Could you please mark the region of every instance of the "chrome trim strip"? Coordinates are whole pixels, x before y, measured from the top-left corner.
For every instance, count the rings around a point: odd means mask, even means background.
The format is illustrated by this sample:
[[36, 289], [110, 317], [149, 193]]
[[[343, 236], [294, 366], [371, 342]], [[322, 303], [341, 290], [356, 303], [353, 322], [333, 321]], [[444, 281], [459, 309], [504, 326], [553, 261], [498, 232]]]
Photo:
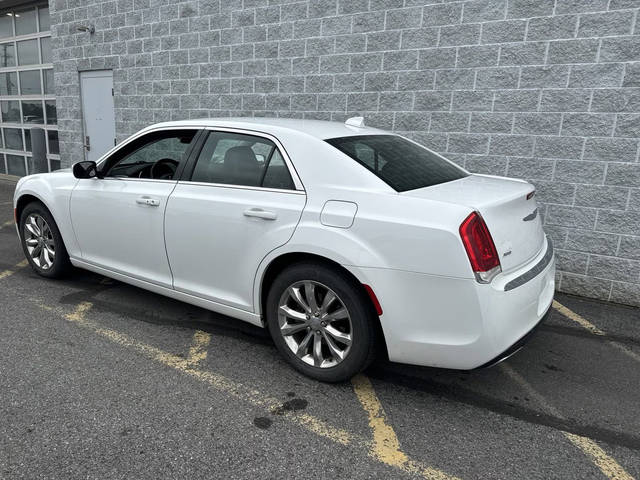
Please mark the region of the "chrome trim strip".
[[306, 195], [306, 191], [300, 190], [282, 189], [261, 187], [230, 184], [226, 184], [203, 182], [182, 181], [178, 181], [178, 185], [186, 185], [203, 186], [210, 187], [229, 188], [246, 190], [269, 191], [269, 192], [284, 193], [300, 195]]
[[532, 268], [523, 274], [507, 283], [504, 288], [504, 291], [509, 291], [518, 287], [526, 283], [535, 277], [545, 269], [552, 260], [554, 253], [553, 245], [551, 239], [547, 237], [548, 248], [543, 258]]

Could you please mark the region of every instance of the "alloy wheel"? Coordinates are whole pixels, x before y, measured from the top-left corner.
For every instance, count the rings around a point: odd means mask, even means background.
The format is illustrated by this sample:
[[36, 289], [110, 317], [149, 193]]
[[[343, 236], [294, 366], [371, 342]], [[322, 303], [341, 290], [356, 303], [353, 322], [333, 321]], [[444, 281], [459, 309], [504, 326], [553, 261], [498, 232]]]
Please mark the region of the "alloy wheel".
[[285, 290], [280, 299], [278, 309], [278, 320], [281, 334], [290, 350], [301, 360], [307, 364], [315, 367], [326, 368], [332, 367], [343, 361], [348, 356], [352, 341], [352, 322], [348, 311], [343, 302], [334, 291], [319, 282], [307, 280], [294, 283]]
[[39, 214], [33, 213], [28, 216], [24, 225], [24, 239], [27, 251], [35, 265], [44, 270], [50, 269], [53, 265], [55, 258], [55, 244], [52, 231], [45, 219]]

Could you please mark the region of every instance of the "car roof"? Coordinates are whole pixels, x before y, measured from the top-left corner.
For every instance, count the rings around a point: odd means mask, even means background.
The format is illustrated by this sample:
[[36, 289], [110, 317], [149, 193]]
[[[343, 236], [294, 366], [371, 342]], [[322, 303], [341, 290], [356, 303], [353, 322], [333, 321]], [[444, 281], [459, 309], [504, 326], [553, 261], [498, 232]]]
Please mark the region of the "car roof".
[[166, 122], [151, 126], [147, 128], [167, 127], [173, 126], [178, 127], [192, 126], [203, 127], [224, 127], [254, 130], [275, 135], [285, 130], [304, 133], [320, 139], [326, 139], [358, 135], [387, 134], [391, 133], [371, 127], [357, 127], [338, 122], [306, 119], [255, 117], [223, 117], [221, 118], [207, 118]]

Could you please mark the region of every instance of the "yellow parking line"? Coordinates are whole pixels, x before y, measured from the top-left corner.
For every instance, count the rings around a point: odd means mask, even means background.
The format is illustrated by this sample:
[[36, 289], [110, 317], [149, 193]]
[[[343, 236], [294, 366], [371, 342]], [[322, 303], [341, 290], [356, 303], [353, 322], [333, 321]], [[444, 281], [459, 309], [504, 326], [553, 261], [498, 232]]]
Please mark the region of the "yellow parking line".
[[[600, 329], [584, 318], [558, 302], [554, 300], [553, 303], [553, 308], [569, 319], [577, 323], [595, 335], [606, 337], [607, 336], [606, 332]], [[614, 341], [608, 340], [607, 343], [611, 346], [633, 359], [640, 362], [640, 355], [620, 344]]]
[[386, 414], [380, 402], [370, 381], [366, 376], [359, 374], [351, 380], [356, 396], [367, 414], [373, 435], [373, 441], [370, 447], [369, 454], [381, 462], [400, 469], [404, 471], [427, 479], [442, 480], [451, 480], [456, 478], [440, 470], [421, 464], [410, 459], [401, 451], [399, 441], [394, 430], [387, 420]]
[[400, 445], [394, 430], [387, 421], [385, 412], [376, 394], [370, 381], [366, 376], [359, 374], [351, 380], [356, 395], [362, 406], [368, 415], [369, 423], [373, 433], [373, 438], [372, 455], [386, 463], [396, 465], [401, 465], [407, 461], [407, 457], [400, 449]]
[[[281, 410], [281, 401], [267, 396], [262, 392], [241, 384], [216, 373], [197, 369], [186, 359], [147, 344], [138, 341], [127, 335], [108, 328], [102, 327], [86, 318], [86, 314], [92, 307], [91, 302], [81, 302], [72, 313], [63, 314], [64, 318], [75, 324], [88, 329], [118, 345], [131, 348], [141, 354], [164, 365], [175, 369], [209, 385], [210, 387], [257, 407], [271, 411], [275, 409]], [[374, 449], [372, 442], [368, 439], [330, 424], [310, 414], [298, 411], [293, 410], [282, 412], [283, 417], [317, 435], [342, 445], [356, 447], [368, 453]], [[405, 473], [435, 480], [452, 480], [456, 478], [434, 468], [417, 461], [406, 458], [405, 462], [400, 464], [375, 457], [380, 461]], [[58, 312], [59, 308], [41, 305], [45, 310]]]
[[587, 320], [555, 300], [553, 302], [553, 308], [555, 309], [569, 319], [575, 322], [592, 333], [596, 335], [605, 336], [605, 332], [600, 329]]
[[18, 270], [27, 266], [28, 264], [27, 260], [25, 259], [14, 266], [13, 269], [9, 269], [2, 271], [0, 271], [0, 280], [1, 280], [14, 274]]
[[2, 228], [10, 226], [15, 225], [15, 223], [13, 219], [6, 222], [1, 225], [0, 224], [0, 228]]
[[[634, 480], [634, 478], [624, 470], [624, 468], [620, 465], [592, 440], [588, 438], [564, 431], [562, 431], [563, 435], [575, 446], [581, 450], [602, 472], [606, 477], [612, 480]], [[511, 367], [505, 363], [501, 363], [500, 366], [503, 371], [526, 391], [530, 397], [534, 398], [547, 414], [551, 414], [559, 418], [564, 419], [563, 415], [554, 407], [538, 392], [517, 372]]]
[[206, 359], [207, 355], [207, 348], [209, 345], [211, 338], [211, 334], [198, 330], [194, 334], [193, 338], [193, 342], [189, 350], [187, 359], [187, 363], [192, 367], [196, 366]]

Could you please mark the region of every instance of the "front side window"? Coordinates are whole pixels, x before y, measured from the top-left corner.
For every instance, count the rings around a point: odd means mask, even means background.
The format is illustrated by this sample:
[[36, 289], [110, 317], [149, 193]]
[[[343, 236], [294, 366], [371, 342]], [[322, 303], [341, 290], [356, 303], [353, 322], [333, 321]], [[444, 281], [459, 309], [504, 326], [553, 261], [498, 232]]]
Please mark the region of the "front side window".
[[437, 154], [408, 140], [396, 135], [362, 135], [328, 139], [327, 142], [365, 167], [397, 191], [401, 192], [426, 187], [459, 179], [468, 176], [466, 172]]
[[154, 179], [175, 180], [178, 167], [185, 161], [188, 148], [198, 130], [172, 130], [166, 131], [152, 132], [136, 139], [126, 145], [111, 156], [102, 168], [105, 176], [112, 177], [120, 177]]
[[263, 137], [226, 132], [211, 132], [208, 137], [198, 157], [192, 176], [190, 181], [211, 183], [284, 189], [291, 189], [295, 188], [286, 164], [281, 154], [273, 142]]

